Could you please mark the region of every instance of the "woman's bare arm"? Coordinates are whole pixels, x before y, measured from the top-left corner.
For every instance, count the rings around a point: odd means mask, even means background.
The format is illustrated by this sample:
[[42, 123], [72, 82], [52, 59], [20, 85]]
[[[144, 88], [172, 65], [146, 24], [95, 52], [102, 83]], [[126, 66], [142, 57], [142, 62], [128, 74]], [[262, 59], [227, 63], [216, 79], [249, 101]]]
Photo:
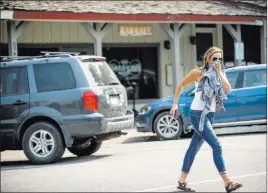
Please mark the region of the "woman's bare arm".
[[188, 75], [183, 78], [177, 86], [176, 89], [173, 102], [173, 105], [177, 105], [179, 97], [184, 86], [186, 86], [188, 84], [198, 80], [198, 78], [202, 76], [202, 71], [196, 68], [197, 69], [193, 69]]
[[224, 89], [227, 94], [231, 92], [231, 85], [230, 85], [228, 80], [226, 76], [222, 73], [219, 73], [219, 75], [222, 81]]
[[218, 74], [222, 81], [224, 89], [227, 94], [231, 92], [231, 87], [226, 76], [226, 75], [222, 70], [221, 65], [224, 65], [221, 63], [215, 63], [216, 67], [216, 70]]

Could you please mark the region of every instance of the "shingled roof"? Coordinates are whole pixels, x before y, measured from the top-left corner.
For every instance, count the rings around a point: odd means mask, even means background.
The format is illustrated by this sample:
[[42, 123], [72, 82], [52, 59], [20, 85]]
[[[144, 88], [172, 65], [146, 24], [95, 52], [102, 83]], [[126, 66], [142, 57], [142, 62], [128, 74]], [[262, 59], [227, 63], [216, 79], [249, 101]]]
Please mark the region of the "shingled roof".
[[250, 5], [258, 6], [259, 7], [267, 8], [267, 0], [250, 0], [252, 1], [246, 0], [232, 0], [239, 3], [246, 3]]
[[241, 1], [234, 0], [216, 1], [145, 1], [44, 1], [46, 0], [38, 1], [13, 1], [1, 0], [1, 10], [26, 11], [58, 12], [87, 13], [98, 13], [121, 14], [174, 14], [211, 15], [243, 16], [266, 16], [267, 2], [262, 0], [249, 3], [249, 1], [243, 1], [245, 3], [240, 3]]

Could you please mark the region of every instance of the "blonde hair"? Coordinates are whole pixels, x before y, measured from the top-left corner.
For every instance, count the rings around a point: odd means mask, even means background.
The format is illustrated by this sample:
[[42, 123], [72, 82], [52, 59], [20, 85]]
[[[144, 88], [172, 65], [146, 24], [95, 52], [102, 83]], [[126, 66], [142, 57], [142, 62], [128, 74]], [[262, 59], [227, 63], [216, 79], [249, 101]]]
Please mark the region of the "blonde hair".
[[221, 53], [221, 54], [223, 58], [223, 53], [222, 49], [221, 49], [217, 47], [210, 47], [205, 53], [203, 57], [203, 66], [199, 67], [200, 70], [203, 70], [208, 69], [209, 61], [210, 60], [212, 55], [216, 53]]

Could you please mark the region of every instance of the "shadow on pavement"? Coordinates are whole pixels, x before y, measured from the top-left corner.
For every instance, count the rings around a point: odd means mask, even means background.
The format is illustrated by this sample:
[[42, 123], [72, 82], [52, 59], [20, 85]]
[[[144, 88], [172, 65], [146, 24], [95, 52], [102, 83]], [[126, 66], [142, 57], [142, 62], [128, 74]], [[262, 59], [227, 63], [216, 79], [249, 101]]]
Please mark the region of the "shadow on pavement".
[[123, 140], [122, 144], [135, 143], [144, 142], [148, 142], [161, 141], [156, 137], [158, 136], [140, 136], [136, 137], [132, 137], [128, 138], [124, 141]]
[[169, 192], [173, 193], [176, 192], [178, 193], [181, 192], [185, 192], [185, 191], [177, 189], [174, 190]]
[[122, 142], [122, 144], [136, 143], [147, 142], [165, 141], [169, 141], [184, 140], [188, 140], [192, 137], [185, 137], [177, 139], [171, 140], [164, 140], [160, 139], [156, 136], [140, 136], [138, 137], [131, 137]]
[[111, 156], [112, 155], [91, 155], [93, 156], [79, 157], [75, 157], [77, 156], [71, 157], [63, 157], [62, 159], [55, 163], [43, 165], [35, 165], [31, 163], [31, 162], [27, 160], [19, 161], [7, 161], [1, 162], [1, 171], [16, 170], [23, 169], [42, 168], [48, 167], [63, 166], [72, 164], [76, 164], [88, 162], [97, 160]]

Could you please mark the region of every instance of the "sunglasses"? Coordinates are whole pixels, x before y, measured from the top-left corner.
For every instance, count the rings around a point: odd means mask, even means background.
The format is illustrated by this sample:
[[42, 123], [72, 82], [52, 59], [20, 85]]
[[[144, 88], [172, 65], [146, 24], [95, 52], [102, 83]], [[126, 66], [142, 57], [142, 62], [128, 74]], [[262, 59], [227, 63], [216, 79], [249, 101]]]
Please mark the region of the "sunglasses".
[[222, 57], [218, 58], [217, 57], [213, 57], [212, 60], [214, 62], [218, 61], [223, 62], [223, 58]]

